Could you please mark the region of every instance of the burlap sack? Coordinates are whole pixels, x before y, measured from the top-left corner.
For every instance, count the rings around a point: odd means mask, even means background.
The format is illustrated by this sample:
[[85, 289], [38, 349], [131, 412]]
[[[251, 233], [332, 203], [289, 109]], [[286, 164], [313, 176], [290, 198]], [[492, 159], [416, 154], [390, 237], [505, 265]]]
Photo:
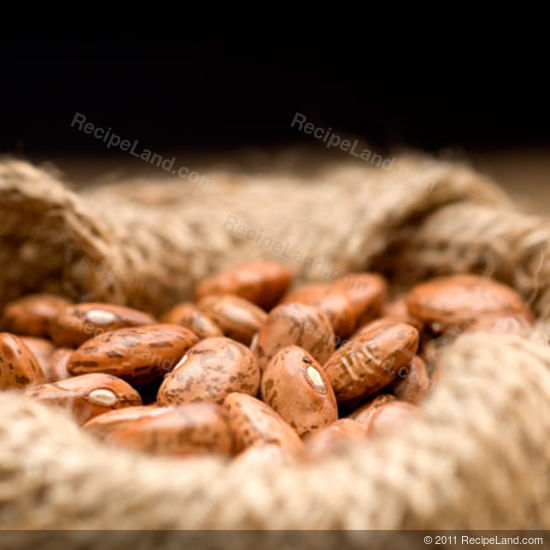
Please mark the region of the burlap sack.
[[491, 182], [461, 166], [412, 157], [400, 159], [390, 171], [354, 166], [325, 167], [322, 175], [310, 178], [215, 172], [208, 188], [182, 181], [130, 182], [74, 193], [46, 173], [18, 161], [0, 163], [0, 294], [4, 301], [26, 292], [42, 290], [63, 292], [81, 300], [112, 300], [157, 312], [186, 297], [196, 280], [229, 264], [263, 255], [288, 264], [301, 279], [327, 279], [349, 270], [382, 269], [398, 284], [407, 285], [426, 276], [463, 271], [490, 274], [516, 287], [530, 302], [541, 323], [530, 338], [476, 334], [461, 337], [443, 354], [441, 383], [424, 406], [424, 418], [401, 431], [360, 444], [349, 456], [330, 459], [313, 466], [246, 471], [214, 459], [174, 461], [156, 459], [106, 448], [86, 437], [63, 415], [11, 393], [0, 394], [0, 527], [7, 529], [347, 529], [550, 528], [550, 444], [550, 364], [544, 321], [550, 317], [550, 226], [544, 221], [517, 213]]

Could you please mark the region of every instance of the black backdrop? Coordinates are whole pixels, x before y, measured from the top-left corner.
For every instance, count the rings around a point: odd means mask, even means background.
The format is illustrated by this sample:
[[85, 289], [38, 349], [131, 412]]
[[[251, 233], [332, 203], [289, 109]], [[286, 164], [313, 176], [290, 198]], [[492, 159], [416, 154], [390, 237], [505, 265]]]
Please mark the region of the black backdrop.
[[335, 33], [333, 28], [309, 33], [248, 27], [195, 25], [184, 21], [152, 21], [100, 22], [64, 21], [11, 24], [2, 32], [3, 75], [0, 91], [1, 111], [0, 146], [3, 153], [61, 150], [79, 151], [104, 148], [104, 144], [75, 131], [69, 124], [77, 111], [98, 125], [109, 127], [122, 136], [155, 148], [212, 147], [278, 144], [311, 139], [290, 126], [296, 112], [302, 112], [319, 125], [361, 137], [381, 147], [412, 146], [431, 150], [452, 147], [516, 147], [550, 145], [550, 87], [544, 74], [545, 68], [527, 54], [520, 58], [451, 55], [435, 44], [423, 50], [402, 45], [397, 49], [388, 48], [391, 36], [384, 42], [366, 39], [368, 32]]

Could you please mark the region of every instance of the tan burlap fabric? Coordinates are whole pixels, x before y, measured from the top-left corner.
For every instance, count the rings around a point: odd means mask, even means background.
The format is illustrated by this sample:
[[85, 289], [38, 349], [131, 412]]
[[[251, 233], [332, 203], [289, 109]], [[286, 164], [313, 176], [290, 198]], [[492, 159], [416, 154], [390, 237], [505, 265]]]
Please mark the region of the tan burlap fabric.
[[[58, 290], [77, 298], [110, 300], [158, 311], [186, 296], [196, 280], [216, 269], [252, 257], [267, 256], [289, 264], [302, 279], [324, 279], [346, 271], [381, 268], [401, 285], [435, 274], [468, 271], [491, 274], [515, 286], [529, 300], [541, 322], [530, 338], [478, 334], [463, 336], [443, 354], [441, 383], [424, 407], [424, 418], [399, 432], [360, 444], [350, 456], [331, 459], [314, 466], [246, 471], [213, 459], [168, 461], [108, 449], [87, 438], [62, 414], [6, 392], [0, 396], [0, 524], [1, 528], [158, 529], [339, 529], [550, 528], [550, 377], [545, 320], [550, 318], [550, 258], [545, 254], [550, 240], [549, 224], [517, 213], [491, 182], [463, 167], [423, 159], [403, 158], [389, 171], [354, 166], [326, 167], [321, 178], [212, 173], [215, 185], [208, 190], [180, 180], [162, 183], [129, 182], [75, 194], [42, 171], [15, 161], [0, 163], [0, 287], [3, 300], [27, 291]], [[399, 176], [398, 168], [406, 168], [408, 176]]]

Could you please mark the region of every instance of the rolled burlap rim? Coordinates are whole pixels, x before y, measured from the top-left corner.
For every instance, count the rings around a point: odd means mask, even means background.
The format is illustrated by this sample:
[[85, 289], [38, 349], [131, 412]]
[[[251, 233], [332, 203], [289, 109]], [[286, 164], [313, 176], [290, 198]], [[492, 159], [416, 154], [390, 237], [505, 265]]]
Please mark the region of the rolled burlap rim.
[[460, 337], [442, 356], [440, 384], [423, 406], [424, 417], [399, 431], [367, 441], [347, 455], [306, 466], [246, 469], [214, 459], [163, 460], [112, 449], [92, 441], [61, 413], [5, 391], [0, 397], [0, 527], [15, 529], [445, 529], [549, 528], [550, 522], [549, 447], [550, 413], [550, 380], [546, 325], [549, 316], [550, 262], [546, 253], [550, 237], [548, 222], [518, 213], [492, 183], [464, 166], [405, 156], [390, 171], [354, 166], [334, 166], [315, 178], [220, 172], [210, 176], [215, 185], [207, 189], [175, 181], [122, 183], [75, 194], [44, 172], [24, 163], [9, 160], [0, 165], [0, 286], [4, 300], [32, 290], [62, 291], [78, 299], [103, 299], [158, 311], [187, 296], [196, 280], [229, 264], [261, 256], [287, 263], [301, 280], [323, 280], [344, 272], [381, 268], [399, 284], [407, 285], [423, 277], [463, 271], [490, 274], [516, 287], [529, 301], [541, 322], [528, 340], [510, 335], [471, 334]]

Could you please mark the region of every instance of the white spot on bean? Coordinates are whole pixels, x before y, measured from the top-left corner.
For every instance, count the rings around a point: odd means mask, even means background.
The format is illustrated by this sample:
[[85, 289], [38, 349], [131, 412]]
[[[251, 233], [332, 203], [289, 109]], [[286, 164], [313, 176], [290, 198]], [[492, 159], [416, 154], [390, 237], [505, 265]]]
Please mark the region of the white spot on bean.
[[323, 381], [322, 376], [316, 368], [312, 366], [308, 366], [306, 369], [306, 374], [311, 382], [316, 388], [325, 389], [325, 385]]
[[112, 323], [116, 321], [117, 317], [114, 313], [106, 310], [100, 309], [90, 309], [85, 316], [85, 320], [96, 325], [107, 325]]
[[182, 367], [189, 358], [189, 354], [185, 353], [183, 356], [180, 360], [175, 366], [172, 370], [171, 372], [173, 372]]
[[111, 406], [115, 404], [118, 400], [117, 396], [113, 391], [106, 389], [97, 389], [90, 392], [88, 396], [88, 400], [93, 403], [99, 405], [107, 406]]

